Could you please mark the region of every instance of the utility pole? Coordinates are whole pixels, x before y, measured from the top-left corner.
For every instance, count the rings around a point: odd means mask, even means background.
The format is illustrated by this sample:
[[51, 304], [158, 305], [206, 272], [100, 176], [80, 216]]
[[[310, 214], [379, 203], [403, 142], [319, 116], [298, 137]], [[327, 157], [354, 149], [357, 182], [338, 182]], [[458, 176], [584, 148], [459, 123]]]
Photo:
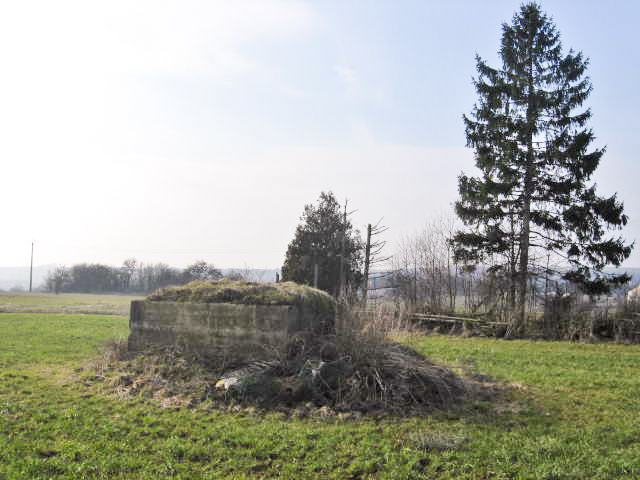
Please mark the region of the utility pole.
[[337, 298], [341, 298], [344, 294], [345, 276], [344, 268], [345, 252], [346, 229], [347, 219], [347, 211], [348, 199], [346, 199], [345, 202], [343, 220], [343, 226], [341, 234], [340, 260], [339, 281], [337, 292]]
[[363, 305], [366, 305], [368, 294], [368, 288], [369, 276], [372, 266], [388, 261], [392, 257], [386, 257], [380, 258], [379, 256], [387, 242], [383, 241], [372, 241], [372, 237], [379, 235], [387, 230], [387, 227], [381, 227], [380, 224], [383, 218], [381, 218], [376, 225], [367, 224], [367, 237], [365, 249], [365, 254], [364, 275], [362, 287], [363, 295]]
[[32, 291], [32, 282], [33, 264], [33, 256], [34, 242], [32, 241], [31, 255], [30, 274], [29, 292], [31, 293]]
[[366, 309], [368, 289], [369, 271], [370, 266], [370, 262], [371, 240], [372, 228], [371, 224], [368, 224], [367, 229], [367, 238], [365, 250], [365, 263], [364, 268], [363, 291], [363, 304]]

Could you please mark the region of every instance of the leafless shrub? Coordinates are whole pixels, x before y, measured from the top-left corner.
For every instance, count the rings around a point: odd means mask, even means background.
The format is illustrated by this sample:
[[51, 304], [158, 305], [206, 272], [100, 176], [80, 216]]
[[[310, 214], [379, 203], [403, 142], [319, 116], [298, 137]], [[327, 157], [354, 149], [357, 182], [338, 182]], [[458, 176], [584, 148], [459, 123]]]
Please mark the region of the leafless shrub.
[[94, 358], [90, 369], [96, 373], [96, 374], [104, 377], [105, 373], [116, 363], [127, 358], [129, 355], [128, 344], [126, 339], [121, 337], [115, 340], [108, 342], [100, 355]]
[[559, 294], [547, 295], [544, 301], [544, 313], [529, 326], [528, 333], [533, 334], [538, 332], [545, 338], [550, 339], [576, 341], [590, 341], [613, 340], [619, 342], [635, 342], [640, 341], [640, 315], [638, 305], [622, 297], [618, 297], [612, 301], [608, 298], [603, 300], [584, 298], [575, 294]]
[[366, 335], [372, 335], [381, 338], [392, 336], [397, 333], [415, 332], [415, 324], [411, 319], [412, 308], [404, 302], [394, 301], [396, 302], [386, 302], [380, 303], [366, 309], [360, 309], [356, 308], [349, 311], [347, 315], [342, 315], [351, 319], [347, 322], [354, 324], [343, 332], [346, 335], [351, 335], [355, 332], [360, 332]]
[[449, 240], [453, 235], [455, 228], [455, 223], [453, 219], [442, 217], [427, 223], [421, 231], [403, 238], [398, 246], [392, 262], [397, 291], [402, 299], [408, 302], [415, 308], [428, 309], [431, 313], [450, 312], [455, 310], [459, 276], [459, 269], [453, 261], [453, 250]]
[[455, 404], [465, 394], [465, 383], [449, 370], [431, 363], [424, 357], [408, 347], [388, 340], [384, 326], [393, 328], [396, 316], [385, 310], [379, 311], [371, 324], [367, 322], [372, 316], [344, 309], [341, 313], [345, 318], [342, 325], [351, 325], [350, 329], [344, 329], [336, 338], [337, 353], [343, 364], [342, 378], [331, 378], [332, 382], [327, 382], [325, 390], [338, 406], [344, 405], [351, 409], [355, 406], [378, 408], [397, 411], [439, 409]]

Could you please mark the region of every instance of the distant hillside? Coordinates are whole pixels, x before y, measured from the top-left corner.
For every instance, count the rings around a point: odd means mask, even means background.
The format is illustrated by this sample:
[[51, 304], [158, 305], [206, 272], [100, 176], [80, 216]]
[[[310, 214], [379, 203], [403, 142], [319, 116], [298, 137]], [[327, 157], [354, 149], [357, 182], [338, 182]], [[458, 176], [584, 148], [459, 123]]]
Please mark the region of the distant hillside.
[[[29, 290], [29, 273], [30, 268], [28, 267], [0, 267], [0, 290], [7, 291], [14, 289], [18, 289]], [[50, 270], [54, 269], [56, 265], [45, 265], [41, 266], [34, 266], [33, 271], [33, 289], [35, 290], [44, 285], [47, 276]]]

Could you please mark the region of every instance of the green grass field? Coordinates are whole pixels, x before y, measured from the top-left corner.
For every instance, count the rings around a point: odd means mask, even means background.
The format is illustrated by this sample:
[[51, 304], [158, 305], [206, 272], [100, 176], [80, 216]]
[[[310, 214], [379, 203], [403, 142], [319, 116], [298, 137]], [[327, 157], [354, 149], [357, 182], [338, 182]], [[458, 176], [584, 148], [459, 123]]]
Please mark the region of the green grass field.
[[402, 339], [434, 360], [455, 367], [461, 366], [509, 385], [505, 394], [494, 401], [472, 401], [460, 409], [418, 418], [381, 417], [341, 420], [337, 417], [291, 420], [281, 414], [244, 411], [233, 413], [184, 408], [162, 408], [151, 398], [120, 398], [96, 387], [91, 369], [107, 341], [128, 335], [128, 319], [124, 316], [76, 314], [0, 313], [0, 479], [61, 478], [330, 478], [343, 479], [352, 478], [589, 479], [640, 478], [640, 346], [552, 343], [435, 336]]
[[14, 293], [0, 292], [0, 312], [5, 313], [68, 313], [128, 315], [131, 301], [144, 297], [122, 295], [109, 295], [74, 293]]

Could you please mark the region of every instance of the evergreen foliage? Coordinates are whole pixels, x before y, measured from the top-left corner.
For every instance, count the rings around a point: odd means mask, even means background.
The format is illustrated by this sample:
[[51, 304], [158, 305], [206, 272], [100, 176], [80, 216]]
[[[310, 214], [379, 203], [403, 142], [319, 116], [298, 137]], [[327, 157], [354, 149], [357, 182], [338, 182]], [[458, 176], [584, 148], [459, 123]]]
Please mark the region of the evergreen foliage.
[[599, 196], [591, 179], [606, 149], [589, 148], [595, 136], [587, 124], [592, 111], [581, 107], [593, 89], [586, 74], [588, 59], [573, 51], [563, 54], [560, 36], [553, 22], [536, 3], [527, 3], [515, 14], [511, 23], [502, 25], [501, 68], [492, 68], [477, 55], [478, 78], [473, 81], [479, 98], [470, 116], [463, 116], [466, 128], [467, 145], [475, 149], [476, 166], [480, 171], [479, 177], [459, 176], [459, 198], [455, 206], [457, 213], [468, 229], [455, 235], [456, 259], [472, 265], [492, 258], [495, 271], [501, 271], [511, 282], [510, 294], [514, 306], [518, 305], [523, 320], [527, 279], [535, 267], [532, 257], [535, 250], [559, 256], [568, 267], [562, 271], [565, 278], [574, 282], [586, 293], [599, 294], [628, 281], [628, 275], [605, 275], [599, 272], [607, 265], [619, 266], [630, 254], [633, 245], [626, 244], [620, 236], [607, 235], [608, 230], [619, 229], [628, 222], [621, 203], [615, 195], [607, 198]]
[[[294, 238], [289, 244], [282, 270], [282, 280], [314, 286], [315, 266], [317, 264], [318, 274], [317, 288], [337, 296], [340, 282], [340, 270], [342, 265], [344, 276], [344, 286], [354, 288], [358, 286], [361, 280], [363, 242], [358, 231], [354, 229], [332, 192], [322, 192], [316, 206], [309, 204], [305, 206], [301, 221], [296, 230]], [[344, 252], [344, 260], [340, 258]]]

